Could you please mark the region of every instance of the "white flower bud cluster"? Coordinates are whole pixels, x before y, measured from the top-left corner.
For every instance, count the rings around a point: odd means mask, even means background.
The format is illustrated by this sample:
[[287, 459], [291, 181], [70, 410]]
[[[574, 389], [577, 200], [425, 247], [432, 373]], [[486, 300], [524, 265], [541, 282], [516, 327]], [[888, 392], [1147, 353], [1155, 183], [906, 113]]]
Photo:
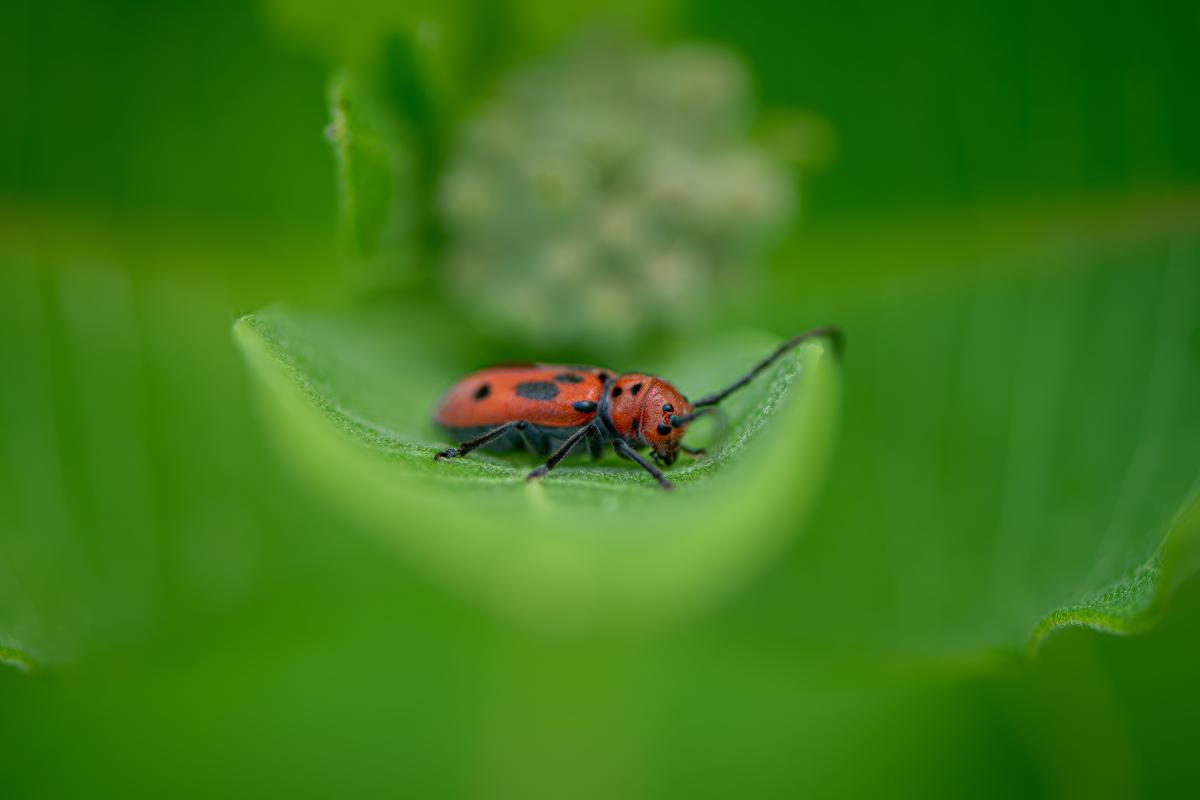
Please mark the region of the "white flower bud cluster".
[[752, 271], [768, 234], [787, 218], [794, 205], [793, 184], [786, 170], [748, 140], [750, 102], [747, 75], [735, 56], [714, 47], [679, 46], [657, 51], [607, 39], [587, 41], [553, 60], [510, 77], [489, 107], [466, 125], [439, 186], [438, 204], [449, 236], [446, 275], [452, 292], [474, 316], [507, 336], [521, 336], [545, 346], [630, 344], [652, 331], [678, 329], [709, 310], [716, 299]]

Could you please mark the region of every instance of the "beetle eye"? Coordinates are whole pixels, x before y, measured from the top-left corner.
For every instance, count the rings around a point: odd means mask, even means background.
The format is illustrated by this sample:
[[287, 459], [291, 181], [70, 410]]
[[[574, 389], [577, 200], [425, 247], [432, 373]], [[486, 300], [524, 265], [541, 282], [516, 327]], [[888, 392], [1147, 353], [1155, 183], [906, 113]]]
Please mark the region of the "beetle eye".
[[662, 410], [669, 413], [669, 412], [673, 411], [673, 406], [669, 403], [667, 403], [662, 406]]
[[660, 436], [666, 436], [672, 430], [671, 426], [663, 423], [659, 423], [657, 427], [657, 431]]

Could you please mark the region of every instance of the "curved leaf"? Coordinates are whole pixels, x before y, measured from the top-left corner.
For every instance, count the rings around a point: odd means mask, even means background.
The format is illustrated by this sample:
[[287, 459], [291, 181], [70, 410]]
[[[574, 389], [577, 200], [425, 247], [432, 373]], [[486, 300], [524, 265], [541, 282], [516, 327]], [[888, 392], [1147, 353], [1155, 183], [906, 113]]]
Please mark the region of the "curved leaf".
[[[447, 444], [428, 421], [437, 397], [459, 375], [442, 361], [452, 352], [450, 327], [413, 309], [391, 306], [369, 312], [334, 314], [272, 309], [239, 321], [237, 336], [269, 401], [268, 412], [288, 456], [316, 486], [414, 560], [507, 613], [541, 626], [574, 625], [606, 620], [622, 625], [657, 621], [688, 610], [729, 588], [786, 543], [814, 497], [832, 441], [838, 382], [825, 343], [804, 344], [727, 403], [728, 428], [707, 458], [671, 470], [678, 491], [661, 493], [638, 467], [614, 459], [598, 465], [563, 465], [539, 485], [523, 482], [530, 461], [481, 455], [446, 463], [433, 462], [432, 454]], [[726, 383], [773, 345], [769, 337], [743, 334], [696, 346], [659, 370], [695, 393]]]
[[23, 672], [30, 672], [37, 668], [37, 662], [26, 653], [21, 650], [11, 647], [0, 645], [0, 666], [4, 666], [11, 667]]
[[1046, 616], [1038, 625], [1031, 636], [1027, 650], [1036, 651], [1053, 632], [1069, 627], [1083, 627], [1107, 633], [1129, 634], [1142, 632], [1155, 625], [1165, 612], [1168, 602], [1177, 588], [1197, 571], [1200, 554], [1200, 492], [1185, 505], [1170, 527], [1162, 544], [1145, 564], [1140, 565], [1094, 599], [1058, 610]]
[[[780, 628], [811, 642], [888, 652], [963, 654], [999, 649], [1015, 653], [1061, 624], [1086, 624], [1109, 630], [1136, 630], [1151, 621], [1172, 585], [1191, 570], [1185, 506], [1200, 485], [1200, 264], [1195, 236], [1131, 231], [1118, 240], [1084, 246], [1066, 235], [1038, 255], [881, 282], [871, 294], [855, 286], [808, 292], [804, 300], [854, 333], [846, 373], [844, 429], [825, 499], [808, 535], [738, 618], [738, 624]], [[795, 615], [794, 608], [831, 608], [829, 613]]]

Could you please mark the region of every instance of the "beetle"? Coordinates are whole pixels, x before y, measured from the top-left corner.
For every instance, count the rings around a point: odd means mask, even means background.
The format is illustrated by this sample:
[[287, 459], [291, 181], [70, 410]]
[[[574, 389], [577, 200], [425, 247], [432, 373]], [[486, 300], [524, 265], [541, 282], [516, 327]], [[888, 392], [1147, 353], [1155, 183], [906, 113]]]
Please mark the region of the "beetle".
[[[537, 480], [548, 473], [583, 441], [594, 458], [600, 457], [609, 441], [618, 455], [638, 463], [665, 489], [675, 488], [656, 465], [669, 468], [681, 451], [700, 457], [704, 451], [688, 447], [681, 440], [689, 422], [716, 408], [726, 397], [746, 385], [781, 356], [806, 340], [819, 337], [829, 338], [837, 355], [843, 348], [843, 337], [839, 328], [823, 325], [788, 339], [731, 384], [692, 403], [666, 380], [639, 371], [619, 374], [598, 367], [531, 363], [502, 365], [475, 371], [454, 384], [442, 398], [435, 413], [435, 423], [462, 443], [435, 453], [435, 461], [451, 460], [485, 447], [491, 450], [528, 450], [548, 457], [545, 463], [528, 473], [526, 480]], [[637, 451], [648, 448], [654, 463], [647, 460]]]

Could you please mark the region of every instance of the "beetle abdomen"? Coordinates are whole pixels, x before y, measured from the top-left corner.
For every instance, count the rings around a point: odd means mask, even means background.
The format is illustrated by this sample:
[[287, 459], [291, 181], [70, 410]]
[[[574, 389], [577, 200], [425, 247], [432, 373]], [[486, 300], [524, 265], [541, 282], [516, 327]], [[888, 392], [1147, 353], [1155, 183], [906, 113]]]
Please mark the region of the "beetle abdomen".
[[434, 418], [440, 426], [450, 429], [489, 428], [508, 422], [521, 420], [543, 428], [577, 428], [593, 419], [603, 386], [610, 374], [596, 368], [565, 365], [527, 365], [494, 367], [472, 373], [454, 385], [441, 400]]

